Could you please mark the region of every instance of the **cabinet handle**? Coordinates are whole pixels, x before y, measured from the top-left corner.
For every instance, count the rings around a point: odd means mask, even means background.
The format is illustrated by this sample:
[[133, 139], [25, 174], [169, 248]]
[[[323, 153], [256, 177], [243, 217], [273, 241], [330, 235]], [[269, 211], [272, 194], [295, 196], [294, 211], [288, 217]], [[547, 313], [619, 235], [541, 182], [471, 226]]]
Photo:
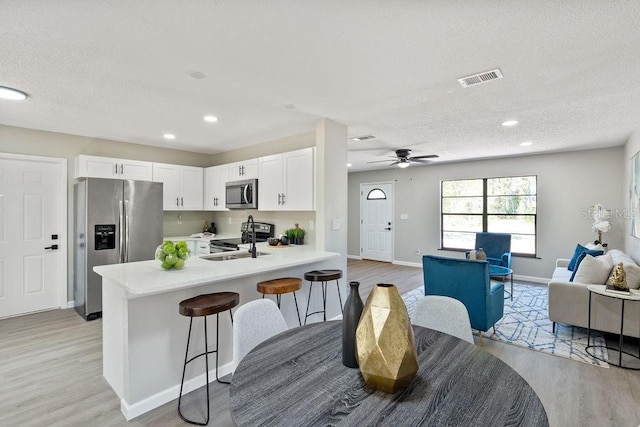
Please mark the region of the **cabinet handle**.
[[121, 164], [120, 167], [120, 174], [123, 175], [123, 164]]
[[282, 204], [283, 206], [286, 202], [285, 195], [283, 192], [282, 197]]
[[241, 166], [241, 172], [242, 170], [241, 175], [243, 175], [244, 177], [245, 171], [245, 167], [243, 166]]
[[238, 166], [238, 175], [240, 176], [242, 175], [242, 171], [241, 166]]
[[179, 199], [180, 198], [176, 197], [176, 206], [179, 206]]
[[117, 175], [118, 173], [118, 166], [116, 162], [114, 165], [114, 175]]
[[183, 197], [180, 197], [180, 206], [183, 206]]
[[281, 195], [282, 194], [278, 193], [278, 205], [281, 205]]

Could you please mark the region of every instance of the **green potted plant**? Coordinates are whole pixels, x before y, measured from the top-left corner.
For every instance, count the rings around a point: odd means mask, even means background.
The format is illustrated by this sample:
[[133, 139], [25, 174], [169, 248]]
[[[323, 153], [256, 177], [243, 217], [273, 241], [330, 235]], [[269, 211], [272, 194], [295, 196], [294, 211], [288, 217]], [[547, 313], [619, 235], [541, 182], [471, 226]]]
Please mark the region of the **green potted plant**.
[[304, 244], [304, 240], [305, 230], [299, 227], [299, 224], [296, 223], [294, 228], [286, 230], [285, 234], [290, 240], [290, 244], [300, 245]]

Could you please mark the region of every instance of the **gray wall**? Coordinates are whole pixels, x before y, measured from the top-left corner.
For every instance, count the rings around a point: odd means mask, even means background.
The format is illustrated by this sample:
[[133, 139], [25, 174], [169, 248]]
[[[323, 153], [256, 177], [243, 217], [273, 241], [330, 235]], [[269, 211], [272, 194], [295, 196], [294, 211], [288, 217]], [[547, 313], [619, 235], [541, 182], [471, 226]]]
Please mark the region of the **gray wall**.
[[[360, 183], [394, 182], [395, 199], [394, 214], [395, 233], [394, 244], [394, 262], [420, 264], [422, 254], [433, 254], [442, 256], [461, 257], [462, 253], [439, 250], [440, 240], [440, 180], [529, 175], [537, 175], [538, 212], [538, 259], [517, 257], [513, 261], [514, 275], [524, 278], [550, 278], [557, 258], [571, 257], [576, 244], [595, 240], [597, 236], [591, 229], [592, 220], [584, 218], [584, 211], [597, 202], [612, 210], [625, 208], [627, 203], [623, 195], [626, 158], [624, 147], [602, 149], [444, 164], [435, 164], [417, 167], [413, 165], [407, 169], [391, 168], [377, 171], [353, 173], [349, 174], [349, 194], [348, 255], [360, 256]], [[625, 244], [625, 224], [622, 218], [617, 217], [612, 220], [612, 228], [604, 237], [610, 248], [623, 248]], [[400, 220], [400, 214], [408, 214], [408, 220]], [[416, 255], [416, 249], [420, 249], [421, 255]], [[640, 148], [640, 137], [637, 142]]]

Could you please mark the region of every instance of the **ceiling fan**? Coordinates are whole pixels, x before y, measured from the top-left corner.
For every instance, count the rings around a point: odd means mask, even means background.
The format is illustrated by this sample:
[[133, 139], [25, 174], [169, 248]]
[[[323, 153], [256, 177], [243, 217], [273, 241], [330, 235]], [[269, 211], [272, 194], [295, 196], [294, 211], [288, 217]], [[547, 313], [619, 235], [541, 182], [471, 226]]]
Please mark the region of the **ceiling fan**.
[[[401, 168], [406, 168], [412, 163], [430, 163], [427, 159], [438, 158], [439, 156], [434, 154], [430, 155], [414, 156], [409, 155], [411, 151], [410, 149], [396, 149], [395, 152], [396, 156], [387, 156], [395, 159], [388, 165], [390, 166], [397, 165]], [[371, 161], [366, 163], [372, 163], [387, 162], [390, 160], [382, 160], [378, 161]]]

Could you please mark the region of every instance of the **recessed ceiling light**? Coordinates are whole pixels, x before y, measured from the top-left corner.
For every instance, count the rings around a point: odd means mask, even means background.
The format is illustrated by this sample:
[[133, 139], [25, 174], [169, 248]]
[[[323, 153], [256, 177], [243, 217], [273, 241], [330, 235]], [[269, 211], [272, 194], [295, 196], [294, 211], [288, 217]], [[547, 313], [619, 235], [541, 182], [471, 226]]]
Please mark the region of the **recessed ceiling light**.
[[169, 133], [166, 133], [162, 136], [166, 139], [171, 140], [173, 140], [177, 137], [173, 134]]
[[514, 126], [518, 124], [518, 121], [516, 120], [508, 120], [504, 122], [503, 121], [502, 126], [509, 127]]
[[350, 167], [353, 165], [351, 163], [346, 163], [348, 164], [345, 166]]
[[7, 87], [0, 86], [0, 98], [10, 100], [24, 100], [29, 96], [25, 93], [21, 91]]
[[527, 146], [531, 146], [533, 143], [530, 141], [524, 141], [526, 142], [522, 142], [520, 145], [524, 147]]
[[208, 115], [206, 116], [204, 116], [204, 120], [207, 122], [213, 123], [218, 121], [218, 118], [214, 116]]

